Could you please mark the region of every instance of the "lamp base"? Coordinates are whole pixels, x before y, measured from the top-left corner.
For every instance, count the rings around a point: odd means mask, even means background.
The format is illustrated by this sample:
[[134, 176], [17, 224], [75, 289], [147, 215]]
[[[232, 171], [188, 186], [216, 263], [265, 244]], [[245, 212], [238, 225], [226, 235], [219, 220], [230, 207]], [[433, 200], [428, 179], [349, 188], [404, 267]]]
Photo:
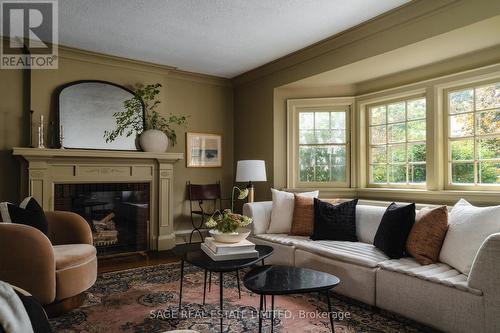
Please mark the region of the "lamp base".
[[253, 186], [252, 182], [249, 182], [247, 186], [248, 192], [248, 194], [247, 198], [249, 203], [255, 202], [254, 201], [254, 184]]

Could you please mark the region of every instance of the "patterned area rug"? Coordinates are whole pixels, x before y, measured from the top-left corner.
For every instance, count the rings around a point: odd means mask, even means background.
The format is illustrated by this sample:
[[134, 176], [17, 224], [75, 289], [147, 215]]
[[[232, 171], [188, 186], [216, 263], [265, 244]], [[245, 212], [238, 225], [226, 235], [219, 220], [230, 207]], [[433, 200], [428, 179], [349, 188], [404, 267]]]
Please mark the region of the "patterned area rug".
[[[98, 278], [96, 283], [86, 294], [84, 306], [50, 321], [55, 332], [134, 332], [161, 332], [177, 329], [190, 329], [202, 332], [219, 332], [219, 285], [217, 275], [213, 274], [211, 291], [207, 293], [206, 305], [202, 305], [204, 271], [191, 266], [185, 267], [183, 299], [181, 310], [178, 309], [179, 273], [180, 264], [175, 263], [102, 274]], [[383, 312], [338, 295], [332, 295], [332, 304], [336, 320], [335, 333], [362, 332], [434, 332], [430, 329], [414, 322], [389, 313]], [[275, 297], [274, 332], [308, 332], [312, 333], [331, 332], [324, 299], [315, 294], [280, 296]], [[224, 332], [258, 332], [258, 320], [259, 296], [248, 291], [242, 284], [242, 298], [239, 299], [235, 274], [227, 273], [224, 277]], [[263, 319], [263, 332], [270, 332], [270, 319]], [[266, 315], [270, 318], [270, 310]], [[244, 272], [239, 272], [242, 278]], [[270, 306], [270, 296], [267, 303]]]

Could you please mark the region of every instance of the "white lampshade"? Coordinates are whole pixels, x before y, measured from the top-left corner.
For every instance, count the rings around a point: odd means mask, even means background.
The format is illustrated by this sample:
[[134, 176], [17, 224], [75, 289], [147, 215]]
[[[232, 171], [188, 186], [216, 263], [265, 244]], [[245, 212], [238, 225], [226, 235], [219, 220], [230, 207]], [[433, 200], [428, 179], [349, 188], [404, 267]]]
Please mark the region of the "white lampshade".
[[236, 182], [252, 182], [267, 181], [265, 165], [265, 161], [261, 160], [241, 160], [237, 162]]

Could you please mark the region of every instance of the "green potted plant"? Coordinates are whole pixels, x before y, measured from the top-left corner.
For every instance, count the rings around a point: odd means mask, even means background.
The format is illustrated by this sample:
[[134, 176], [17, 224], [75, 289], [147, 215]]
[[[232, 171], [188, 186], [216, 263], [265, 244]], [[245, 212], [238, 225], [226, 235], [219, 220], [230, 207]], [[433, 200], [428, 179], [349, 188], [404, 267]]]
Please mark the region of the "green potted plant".
[[250, 230], [243, 228], [253, 222], [251, 218], [243, 215], [234, 213], [229, 209], [226, 209], [221, 212], [217, 211], [206, 221], [206, 226], [210, 228], [209, 233], [216, 241], [227, 243], [236, 243], [246, 238], [250, 234]]
[[[147, 152], [166, 152], [170, 140], [173, 146], [177, 143], [177, 136], [173, 125], [182, 126], [186, 126], [188, 116], [183, 116], [171, 115], [166, 118], [159, 114], [157, 107], [161, 102], [158, 98], [160, 91], [161, 84], [157, 83], [144, 86], [139, 86], [135, 89], [134, 96], [124, 102], [125, 111], [121, 112], [117, 112], [113, 114], [116, 121], [116, 129], [109, 131], [105, 131], [104, 136], [106, 142], [112, 142], [119, 136], [124, 135], [128, 137], [134, 134], [139, 135], [139, 140], [141, 149]], [[143, 117], [143, 109], [144, 111], [144, 120]]]
[[243, 200], [248, 196], [248, 189], [241, 189], [235, 186], [232, 188], [231, 209], [226, 209], [222, 211], [215, 211], [205, 224], [210, 229], [209, 232], [212, 237], [217, 241], [227, 243], [236, 243], [246, 238], [250, 233], [246, 226], [252, 223], [252, 218], [239, 214], [233, 212], [234, 196], [236, 189], [238, 192], [238, 199]]

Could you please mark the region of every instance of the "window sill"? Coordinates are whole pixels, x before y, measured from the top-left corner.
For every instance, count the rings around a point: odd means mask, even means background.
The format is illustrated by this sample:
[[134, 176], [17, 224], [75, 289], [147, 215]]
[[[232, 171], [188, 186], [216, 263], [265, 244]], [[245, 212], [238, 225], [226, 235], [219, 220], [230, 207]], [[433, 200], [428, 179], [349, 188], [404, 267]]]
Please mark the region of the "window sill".
[[[484, 191], [444, 190], [409, 189], [393, 188], [319, 188], [320, 193], [320, 197], [325, 198], [356, 198], [378, 201], [396, 201], [426, 203], [452, 205], [462, 198], [474, 204], [483, 205], [500, 204], [500, 191]], [[289, 188], [284, 190], [292, 192], [301, 192], [318, 190], [318, 188]]]
[[338, 198], [338, 197], [342, 198], [346, 198], [355, 197], [357, 193], [357, 189], [353, 188], [348, 188], [344, 187], [340, 188], [328, 187], [299, 187], [295, 188], [285, 188], [281, 190], [296, 193], [307, 192], [319, 190], [320, 192], [320, 197], [327, 198], [331, 198], [333, 197]]
[[416, 201], [424, 203], [453, 204], [462, 198], [463, 198], [475, 204], [481, 204], [485, 205], [490, 204], [500, 204], [500, 191], [469, 191], [447, 190], [435, 190], [435, 191], [423, 189], [407, 189], [373, 188], [359, 188], [357, 191], [358, 197], [363, 198], [372, 199], [393, 200]]

